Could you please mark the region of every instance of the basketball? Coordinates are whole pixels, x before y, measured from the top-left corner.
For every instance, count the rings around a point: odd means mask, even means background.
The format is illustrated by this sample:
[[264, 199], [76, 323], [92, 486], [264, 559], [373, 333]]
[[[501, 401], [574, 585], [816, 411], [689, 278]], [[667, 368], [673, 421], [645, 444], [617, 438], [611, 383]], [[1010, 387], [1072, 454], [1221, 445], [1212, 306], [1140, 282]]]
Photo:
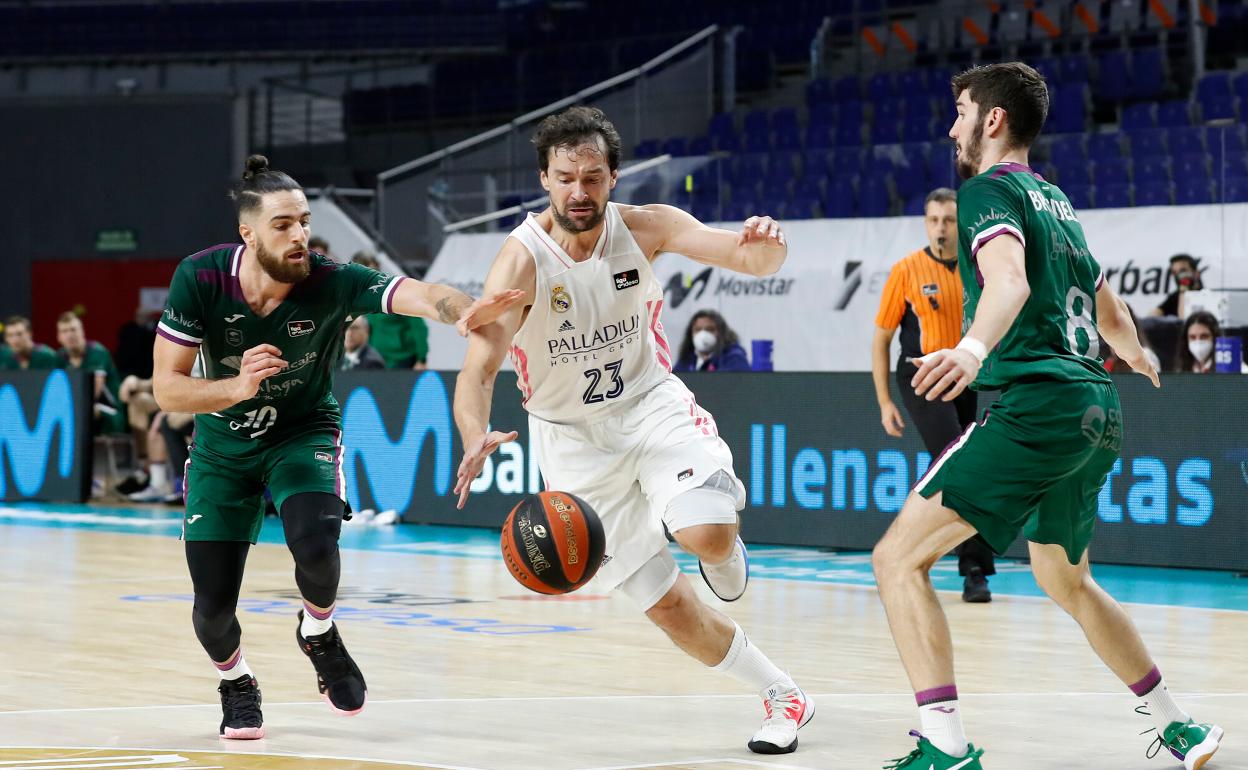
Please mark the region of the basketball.
[[581, 587], [595, 575], [602, 562], [605, 550], [605, 536], [602, 524], [596, 513], [582, 500], [565, 492], [545, 491], [527, 497], [510, 512], [501, 532], [501, 551], [508, 569], [514, 578], [527, 588], [538, 593], [552, 595], [569, 593]]

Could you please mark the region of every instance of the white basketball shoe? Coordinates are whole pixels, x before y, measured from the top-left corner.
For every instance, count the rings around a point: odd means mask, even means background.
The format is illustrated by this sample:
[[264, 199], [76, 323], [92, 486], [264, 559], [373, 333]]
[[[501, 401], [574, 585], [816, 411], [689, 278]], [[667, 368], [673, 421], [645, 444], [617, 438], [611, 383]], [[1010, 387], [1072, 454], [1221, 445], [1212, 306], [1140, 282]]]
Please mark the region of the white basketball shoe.
[[751, 751], [761, 754], [783, 754], [795, 751], [798, 744], [798, 730], [809, 722], [813, 717], [815, 709], [813, 701], [807, 698], [803, 691], [795, 686], [790, 687], [778, 682], [761, 693], [767, 715], [762, 725], [749, 742], [748, 747]]

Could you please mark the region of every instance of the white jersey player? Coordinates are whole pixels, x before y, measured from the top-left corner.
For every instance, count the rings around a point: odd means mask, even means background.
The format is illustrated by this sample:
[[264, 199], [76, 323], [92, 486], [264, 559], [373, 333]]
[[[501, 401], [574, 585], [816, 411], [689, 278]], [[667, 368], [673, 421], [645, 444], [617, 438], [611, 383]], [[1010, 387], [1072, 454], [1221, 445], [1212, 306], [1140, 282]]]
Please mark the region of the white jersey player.
[[493, 384], [504, 357], [511, 356], [546, 485], [582, 497], [601, 517], [606, 535], [606, 557], [596, 580], [631, 597], [676, 645], [695, 658], [759, 690], [768, 716], [748, 744], [755, 753], [788, 753], [797, 747], [797, 730], [813, 716], [813, 705], [788, 675], [777, 669], [730, 619], [702, 603], [668, 551], [664, 524], [682, 548], [699, 558], [704, 579], [719, 598], [730, 602], [742, 596], [748, 581], [748, 559], [738, 533], [738, 512], [744, 505], [745, 489], [733, 471], [731, 451], [718, 435], [714, 419], [672, 373], [672, 353], [661, 322], [663, 295], [650, 264], [662, 252], [680, 253], [702, 263], [757, 276], [773, 274], [784, 262], [788, 247], [778, 224], [766, 216], [749, 219], [740, 233], [707, 227], [682, 210], [663, 205], [629, 206], [608, 202], [617, 178], [620, 136], [599, 110], [577, 106], [543, 120], [534, 137], [543, 186], [550, 194], [550, 207], [524, 221], [505, 242], [485, 281], [485, 293], [518, 288], [527, 297], [490, 327], [474, 331], [456, 387], [454, 413], [466, 449], [455, 486], [461, 508], [489, 453], [518, 434], [488, 430]]

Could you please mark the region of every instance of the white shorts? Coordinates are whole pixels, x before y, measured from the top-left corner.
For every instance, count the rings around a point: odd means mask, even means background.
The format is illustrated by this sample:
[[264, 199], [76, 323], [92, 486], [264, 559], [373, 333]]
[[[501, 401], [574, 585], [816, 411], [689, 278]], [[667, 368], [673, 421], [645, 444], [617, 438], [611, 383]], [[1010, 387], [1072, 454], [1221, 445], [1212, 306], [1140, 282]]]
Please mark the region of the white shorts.
[[746, 490], [733, 471], [731, 450], [719, 436], [713, 417], [697, 405], [693, 395], [677, 377], [670, 376], [653, 389], [596, 422], [555, 425], [530, 415], [529, 424], [547, 489], [564, 491], [582, 498], [602, 519], [606, 537], [606, 556], [593, 584], [602, 591], [615, 589], [667, 545], [663, 524], [672, 532], [698, 524], [736, 523], [736, 514], [726, 520], [723, 511], [708, 511], [705, 516], [685, 516], [679, 521], [668, 521], [668, 506], [677, 495], [703, 485], [715, 472], [723, 470], [736, 482], [735, 511], [744, 508]]

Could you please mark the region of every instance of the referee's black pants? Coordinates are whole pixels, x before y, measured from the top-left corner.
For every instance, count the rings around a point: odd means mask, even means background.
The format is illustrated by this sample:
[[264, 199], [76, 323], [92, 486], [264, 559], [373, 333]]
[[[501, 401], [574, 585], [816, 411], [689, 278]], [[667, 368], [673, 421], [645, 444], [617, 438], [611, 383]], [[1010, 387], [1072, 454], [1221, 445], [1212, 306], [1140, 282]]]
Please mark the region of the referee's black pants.
[[[915, 393], [910, 381], [918, 370], [915, 365], [904, 360], [899, 362], [896, 371], [897, 381], [902, 397], [903, 403], [912, 425], [916, 427], [933, 462], [947, 446], [960, 436], [966, 426], [976, 419], [976, 393], [969, 387], [950, 403], [941, 400], [929, 401]], [[972, 567], [979, 567], [985, 576], [995, 574], [994, 553], [981, 536], [976, 535], [961, 544], [955, 551], [959, 559], [959, 575], [966, 576]]]

